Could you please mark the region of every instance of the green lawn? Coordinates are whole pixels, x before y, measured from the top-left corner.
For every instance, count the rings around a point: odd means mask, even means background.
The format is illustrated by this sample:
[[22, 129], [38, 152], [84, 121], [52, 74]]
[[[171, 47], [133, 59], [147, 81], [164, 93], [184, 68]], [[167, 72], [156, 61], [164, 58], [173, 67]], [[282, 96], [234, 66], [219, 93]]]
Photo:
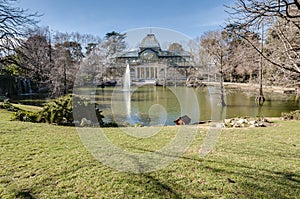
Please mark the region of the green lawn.
[[[299, 198], [300, 194], [300, 121], [276, 121], [275, 126], [264, 128], [240, 129], [224, 129], [213, 152], [204, 158], [199, 157], [199, 151], [206, 134], [206, 128], [198, 129], [195, 139], [186, 153], [172, 164], [160, 170], [141, 174], [135, 174], [124, 172], [119, 172], [106, 166], [94, 159], [82, 143], [74, 127], [65, 127], [43, 124], [16, 122], [9, 121], [10, 113], [0, 109], [0, 198], [134, 198], [268, 198]], [[126, 135], [117, 128], [105, 129], [106, 136], [125, 150], [134, 150], [138, 148], [139, 152], [155, 150], [167, 143], [169, 139], [175, 135], [177, 127], [168, 127], [162, 132], [150, 138], [138, 140]]]
[[12, 105], [16, 107], [24, 110], [33, 112], [37, 112], [42, 110], [42, 107], [38, 106], [26, 105], [21, 104], [17, 104], [13, 103]]

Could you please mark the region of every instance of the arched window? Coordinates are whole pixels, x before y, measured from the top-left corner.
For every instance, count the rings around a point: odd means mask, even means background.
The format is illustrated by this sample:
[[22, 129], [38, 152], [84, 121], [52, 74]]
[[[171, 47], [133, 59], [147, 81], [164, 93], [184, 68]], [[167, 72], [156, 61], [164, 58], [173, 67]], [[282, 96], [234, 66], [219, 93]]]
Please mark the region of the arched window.
[[141, 59], [147, 62], [156, 61], [158, 60], [158, 58], [155, 52], [151, 50], [144, 50], [146, 51], [142, 52], [140, 58], [141, 56]]

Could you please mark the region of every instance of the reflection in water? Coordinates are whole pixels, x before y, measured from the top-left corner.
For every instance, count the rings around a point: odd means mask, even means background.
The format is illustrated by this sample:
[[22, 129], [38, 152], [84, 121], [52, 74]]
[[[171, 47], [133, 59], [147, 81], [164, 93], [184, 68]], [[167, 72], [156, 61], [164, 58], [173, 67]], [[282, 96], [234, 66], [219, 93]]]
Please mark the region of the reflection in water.
[[131, 122], [130, 123], [131, 119], [131, 95], [130, 91], [125, 91], [123, 92], [124, 96], [124, 100], [126, 109], [126, 113], [127, 119], [129, 122], [130, 124]]
[[201, 89], [197, 89], [184, 87], [165, 87], [143, 86], [133, 88], [128, 92], [122, 91], [122, 88], [105, 88], [103, 92], [97, 92], [95, 98], [100, 105], [106, 119], [110, 120], [114, 120], [118, 123], [124, 123], [148, 125], [158, 125], [163, 124], [170, 125], [174, 125], [173, 121], [180, 116], [187, 114], [193, 119], [192, 123], [205, 120], [220, 120], [224, 118], [229, 118], [243, 116], [263, 116], [267, 117], [274, 116], [281, 116], [281, 112], [289, 112], [300, 108], [299, 101], [295, 102], [295, 96], [270, 93], [265, 93], [266, 100], [263, 106], [257, 106], [254, 99], [256, 94], [247, 93], [240, 90], [227, 92], [226, 100], [227, 106], [224, 108], [218, 105], [220, 97], [218, 89], [213, 87], [209, 87]]
[[140, 124], [148, 126], [149, 125], [153, 126], [154, 125], [173, 125], [174, 116], [180, 115], [180, 105], [178, 99], [174, 93], [167, 88], [161, 88], [163, 87], [158, 88], [151, 86], [143, 86], [135, 89], [131, 97], [131, 104], [132, 110], [131, 115], [134, 122]]
[[257, 104], [258, 109], [256, 110], [258, 110], [257, 115], [259, 117], [263, 116], [263, 105], [261, 104]]

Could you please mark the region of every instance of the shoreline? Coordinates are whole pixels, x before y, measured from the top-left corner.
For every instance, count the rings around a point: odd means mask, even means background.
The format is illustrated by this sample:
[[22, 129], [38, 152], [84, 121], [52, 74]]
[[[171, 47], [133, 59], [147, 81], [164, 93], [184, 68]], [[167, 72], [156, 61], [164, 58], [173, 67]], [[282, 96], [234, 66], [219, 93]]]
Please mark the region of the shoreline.
[[[251, 83], [240, 83], [224, 82], [224, 84], [225, 88], [230, 89], [237, 89], [239, 88], [245, 90], [254, 91], [258, 91], [259, 89], [259, 84]], [[284, 94], [297, 94], [297, 88], [295, 87], [291, 87], [273, 86], [263, 86], [263, 90], [266, 92], [272, 92]]]

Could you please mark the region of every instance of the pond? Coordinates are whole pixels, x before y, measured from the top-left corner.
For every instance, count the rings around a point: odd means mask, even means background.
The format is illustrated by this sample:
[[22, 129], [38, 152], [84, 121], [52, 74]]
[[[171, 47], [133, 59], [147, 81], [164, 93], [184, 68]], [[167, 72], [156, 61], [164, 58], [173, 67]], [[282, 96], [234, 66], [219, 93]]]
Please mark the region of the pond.
[[118, 87], [94, 88], [85, 88], [77, 89], [75, 93], [87, 96], [99, 103], [106, 121], [114, 121], [120, 124], [141, 125], [145, 126], [166, 125], [174, 125], [174, 120], [180, 116], [187, 115], [192, 119], [191, 123], [195, 123], [206, 120], [220, 120], [226, 118], [244, 116], [257, 117], [255, 116], [274, 117], [281, 116], [281, 112], [289, 112], [295, 110], [300, 109], [300, 101], [293, 95], [289, 95], [278, 93], [265, 93], [266, 100], [263, 106], [256, 105], [255, 100], [256, 93], [251, 92], [239, 89], [226, 89], [226, 101], [227, 105], [224, 109], [220, 104], [220, 92], [218, 87], [209, 86], [204, 88], [172, 87], [151, 86], [141, 86], [137, 87], [132, 87], [130, 91], [122, 91], [122, 88]]

